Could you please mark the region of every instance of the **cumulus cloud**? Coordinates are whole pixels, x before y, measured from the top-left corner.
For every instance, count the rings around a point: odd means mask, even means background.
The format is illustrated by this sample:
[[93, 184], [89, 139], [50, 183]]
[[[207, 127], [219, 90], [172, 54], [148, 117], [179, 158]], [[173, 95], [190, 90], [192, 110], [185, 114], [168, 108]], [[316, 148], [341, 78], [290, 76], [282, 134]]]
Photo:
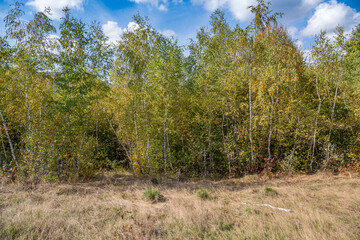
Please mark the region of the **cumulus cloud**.
[[124, 32], [129, 31], [134, 31], [139, 27], [137, 23], [133, 22], [129, 22], [127, 27], [125, 28], [124, 29], [119, 26], [117, 22], [111, 21], [109, 21], [101, 27], [105, 35], [109, 38], [109, 42], [113, 44], [117, 43], [116, 42], [121, 40], [121, 37]]
[[360, 13], [348, 6], [343, 3], [339, 3], [335, 0], [324, 3], [319, 4], [316, 8], [314, 13], [310, 19], [308, 20], [307, 25], [302, 31], [302, 36], [313, 36], [317, 34], [322, 30], [326, 30], [327, 32], [332, 33], [338, 25], [345, 27], [345, 31], [350, 31], [356, 24], [360, 23]]
[[167, 7], [163, 4], [162, 3], [159, 7], [159, 10], [163, 11], [167, 11]]
[[[251, 11], [248, 8], [249, 6], [258, 4], [256, 0], [190, 0], [195, 5], [202, 5], [205, 9], [209, 11], [213, 11], [220, 8], [228, 9], [232, 14], [235, 18], [241, 21], [249, 21], [252, 17]], [[270, 8], [277, 12], [277, 11], [285, 13], [285, 19], [295, 19], [303, 17], [307, 14], [311, 12], [318, 4], [325, 0], [291, 0], [293, 1], [285, 0], [272, 0]]]
[[299, 20], [311, 16], [311, 14], [315, 7], [319, 5], [320, 3], [324, 1], [325, 0], [294, 0], [290, 1], [286, 0], [273, 0], [272, 2], [272, 6], [276, 11], [284, 13], [283, 20], [286, 22]]
[[49, 35], [45, 37], [44, 41], [45, 45], [45, 49], [55, 54], [57, 54], [60, 47], [60, 45], [59, 41], [60, 37], [56, 35], [50, 34]]
[[303, 50], [302, 52], [303, 58], [305, 61], [307, 65], [310, 65], [314, 63], [311, 61], [311, 51], [309, 50]]
[[134, 31], [139, 28], [139, 25], [137, 23], [133, 22], [129, 22], [127, 28], [124, 29], [124, 33], [126, 31]]
[[153, 7], [155, 7], [160, 10], [163, 11], [167, 11], [167, 8], [168, 0], [129, 0], [136, 3], [140, 3], [147, 4]]
[[117, 22], [112, 21], [108, 21], [107, 23], [102, 26], [102, 29], [104, 33], [109, 39], [110, 42], [114, 43], [120, 40], [123, 33], [123, 29], [120, 27], [119, 27]]
[[83, 7], [85, 0], [30, 0], [25, 4], [32, 7], [33, 8], [37, 11], [43, 11], [46, 7], [50, 7], [52, 11], [52, 15], [48, 17], [50, 17], [57, 20], [61, 18], [62, 14], [62, 10], [64, 7], [68, 7], [71, 9], [79, 10], [83, 10]]
[[296, 38], [295, 43], [298, 49], [302, 50], [303, 49], [303, 45], [304, 45], [303, 41], [299, 39], [297, 39]]
[[195, 5], [200, 5], [204, 6], [205, 9], [209, 11], [213, 11], [217, 9], [218, 8], [224, 8], [228, 9], [232, 13], [235, 18], [241, 21], [246, 21], [250, 19], [252, 15], [249, 9], [247, 8], [251, 5], [256, 5], [256, 0], [191, 0], [191, 2]]
[[226, 0], [191, 0], [192, 3], [196, 5], [203, 5], [205, 8], [206, 9], [210, 11], [213, 11], [220, 7], [221, 7], [228, 1]]
[[302, 49], [303, 45], [303, 41], [302, 40], [300, 35], [299, 37], [299, 33], [300, 33], [298, 29], [294, 26], [289, 26], [288, 28], [287, 26], [287, 31], [290, 37], [291, 37], [298, 48], [298, 49]]
[[320, 3], [324, 1], [322, 0], [301, 0], [301, 6], [307, 10], [310, 10], [317, 6]]
[[[218, 8], [228, 9], [232, 14], [235, 18], [241, 21], [247, 21], [251, 19], [252, 15], [248, 7], [251, 5], [256, 5], [258, 1], [254, 0], [191, 0], [193, 5], [199, 5], [203, 6], [206, 10], [210, 11], [214, 11]], [[285, 0], [272, 0], [270, 8], [277, 12], [281, 12], [285, 13], [284, 19], [292, 21], [303, 18], [309, 15], [314, 8], [320, 3], [325, 0], [291, 0], [293, 1]]]
[[175, 37], [176, 33], [172, 30], [171, 29], [167, 29], [163, 31], [161, 31], [161, 35], [162, 34], [167, 37], [171, 37], [169, 38], [174, 37]]
[[298, 32], [298, 28], [297, 28], [294, 26], [289, 26], [287, 29], [288, 34], [293, 38], [294, 38], [296, 37]]
[[256, 5], [256, 2], [253, 0], [245, 0], [241, 1], [235, 0], [229, 0], [228, 3], [229, 8], [235, 18], [241, 21], [245, 21], [251, 18], [252, 16], [252, 14], [248, 8], [251, 5]]

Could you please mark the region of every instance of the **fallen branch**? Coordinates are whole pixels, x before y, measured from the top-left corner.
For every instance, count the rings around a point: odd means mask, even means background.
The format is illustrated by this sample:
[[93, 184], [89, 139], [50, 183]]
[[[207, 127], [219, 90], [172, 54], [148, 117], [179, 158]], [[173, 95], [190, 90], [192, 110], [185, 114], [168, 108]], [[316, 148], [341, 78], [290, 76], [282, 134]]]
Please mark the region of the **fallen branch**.
[[[282, 208], [271, 206], [273, 205], [267, 204], [254, 204], [252, 205], [261, 206], [271, 207], [269, 208], [280, 210], [280, 211], [291, 212], [291, 210], [289, 209]], [[241, 204], [246, 205], [251, 205], [251, 204], [245, 203], [244, 202]]]

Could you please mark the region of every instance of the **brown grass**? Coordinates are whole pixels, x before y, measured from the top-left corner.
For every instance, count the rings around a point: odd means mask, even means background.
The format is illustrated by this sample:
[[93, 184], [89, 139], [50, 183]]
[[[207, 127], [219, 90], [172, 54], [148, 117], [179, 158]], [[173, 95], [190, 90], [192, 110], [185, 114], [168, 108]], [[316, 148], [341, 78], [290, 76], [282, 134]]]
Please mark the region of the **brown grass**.
[[[150, 178], [137, 178], [127, 174], [111, 174], [88, 182], [69, 184], [60, 183], [33, 185], [0, 183], [0, 239], [360, 239], [360, 177], [356, 174], [345, 174], [336, 176], [323, 173], [311, 176], [302, 175], [269, 180], [255, 176], [249, 176], [239, 179], [216, 181], [207, 180], [180, 182], [161, 179], [156, 187], [165, 200], [161, 201], [149, 201], [144, 196], [144, 188], [153, 187]], [[255, 205], [263, 203], [270, 204], [276, 207], [291, 209], [291, 212], [284, 212], [264, 206]], [[201, 199], [197, 190], [207, 191], [208, 197]]]

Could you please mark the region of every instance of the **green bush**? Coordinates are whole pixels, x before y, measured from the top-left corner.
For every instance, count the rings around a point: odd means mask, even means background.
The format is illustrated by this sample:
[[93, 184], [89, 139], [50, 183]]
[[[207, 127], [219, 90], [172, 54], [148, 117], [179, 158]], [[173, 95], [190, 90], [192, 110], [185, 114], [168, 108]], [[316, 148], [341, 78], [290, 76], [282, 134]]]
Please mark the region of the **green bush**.
[[144, 195], [144, 196], [147, 200], [151, 200], [154, 201], [156, 197], [160, 195], [160, 193], [158, 189], [154, 188], [146, 188], [143, 195]]
[[210, 197], [208, 191], [206, 189], [202, 188], [200, 188], [199, 190], [198, 188], [197, 195], [202, 199], [208, 199]]
[[159, 183], [157, 178], [152, 178], [151, 181], [154, 185], [160, 184]]
[[277, 195], [278, 194], [277, 191], [270, 187], [267, 187], [266, 185], [265, 190], [265, 194], [268, 195]]
[[229, 231], [233, 229], [233, 224], [231, 223], [220, 223], [220, 227], [219, 227], [221, 231]]

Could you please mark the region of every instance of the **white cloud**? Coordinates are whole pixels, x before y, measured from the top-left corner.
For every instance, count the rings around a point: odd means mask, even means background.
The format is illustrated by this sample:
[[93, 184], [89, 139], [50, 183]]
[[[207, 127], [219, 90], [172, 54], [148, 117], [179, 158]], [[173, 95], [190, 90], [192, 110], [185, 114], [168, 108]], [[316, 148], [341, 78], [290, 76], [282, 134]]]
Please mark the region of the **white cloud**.
[[309, 8], [311, 8], [311, 9], [315, 7], [320, 3], [324, 1], [322, 0], [301, 0], [301, 6]]
[[246, 21], [250, 19], [252, 15], [250, 9], [247, 8], [251, 5], [256, 5], [256, 0], [191, 0], [191, 2], [195, 5], [203, 5], [205, 9], [209, 11], [213, 11], [217, 9], [218, 8], [227, 8], [232, 13], [235, 18], [241, 21]]
[[312, 12], [316, 6], [320, 3], [324, 1], [325, 0], [271, 0], [270, 10], [273, 10], [273, 12], [280, 12], [284, 13], [284, 16], [280, 19], [278, 20], [282, 23], [286, 24], [292, 23], [299, 20], [302, 20], [307, 17], [311, 16]]
[[118, 26], [118, 23], [113, 21], [109, 21], [101, 27], [104, 33], [108, 38], [109, 36], [109, 40], [111, 43], [115, 43], [121, 39], [121, 36], [123, 33], [124, 32], [122, 28]]
[[288, 34], [293, 38], [297, 37], [298, 29], [294, 26], [289, 26], [287, 29]]
[[162, 34], [167, 37], [171, 37], [169, 38], [174, 37], [176, 36], [176, 34], [173, 30], [167, 29], [163, 31], [161, 31], [161, 35]]
[[127, 28], [122, 29], [124, 28], [119, 27], [118, 23], [113, 21], [109, 21], [101, 27], [105, 35], [109, 38], [109, 42], [113, 44], [117, 43], [116, 42], [121, 40], [121, 37], [124, 32], [129, 31], [134, 31], [139, 27], [137, 23], [133, 22], [129, 22]]
[[209, 11], [213, 11], [220, 7], [221, 7], [228, 1], [226, 0], [191, 0], [192, 3], [196, 5], [204, 5], [205, 9]]
[[59, 41], [60, 37], [56, 35], [50, 34], [49, 35], [45, 37], [44, 41], [45, 45], [45, 49], [55, 54], [57, 54], [60, 47], [60, 45]]
[[302, 31], [302, 36], [313, 36], [320, 33], [321, 30], [325, 30], [331, 34], [335, 29], [339, 25], [344, 27], [346, 31], [350, 31], [356, 24], [360, 23], [360, 13], [348, 6], [343, 3], [339, 3], [335, 0], [333, 0], [327, 3], [322, 3], [316, 7], [315, 11], [312, 17], [308, 20], [307, 25]]
[[311, 51], [309, 50], [304, 50], [302, 51], [303, 59], [304, 59], [306, 64], [309, 65], [313, 64], [312, 60], [311, 59]]
[[153, 7], [155, 7], [160, 10], [163, 11], [167, 11], [167, 7], [166, 7], [168, 3], [168, 0], [129, 0], [136, 3], [140, 3], [147, 4]]
[[304, 44], [303, 45], [303, 41], [299, 35], [299, 29], [294, 26], [289, 26], [288, 28], [287, 26], [287, 31], [290, 37], [291, 37], [295, 44], [298, 48], [298, 49], [302, 49]]
[[127, 28], [124, 29], [124, 33], [126, 31], [134, 31], [138, 29], [139, 27], [139, 25], [137, 23], [133, 22], [129, 22]]
[[[256, 0], [190, 0], [195, 5], [202, 5], [205, 9], [209, 11], [213, 11], [220, 8], [228, 9], [232, 14], [235, 18], [241, 21], [246, 21], [250, 20], [253, 16], [249, 8], [248, 7], [252, 5], [254, 6], [258, 5]], [[276, 12], [284, 12], [287, 19], [294, 19], [303, 17], [311, 11], [315, 7], [324, 0], [291, 0], [293, 1], [285, 0], [272, 0], [271, 3], [270, 9], [272, 9]]]
[[256, 4], [255, 0], [244, 0], [240, 1], [236, 0], [229, 0], [228, 3], [229, 8], [235, 18], [241, 21], [245, 21], [251, 18], [252, 16], [251, 10], [247, 8], [251, 5], [256, 5]]
[[48, 17], [50, 17], [53, 19], [60, 19], [62, 15], [62, 9], [65, 7], [69, 7], [70, 9], [79, 10], [83, 10], [83, 7], [85, 0], [31, 0], [26, 3], [26, 4], [32, 7], [37, 11], [43, 11], [46, 7], [50, 7], [51, 9], [52, 15]]
[[167, 7], [163, 4], [162, 3], [159, 7], [159, 10], [163, 11], [167, 11]]
[[[199, 5], [203, 6], [206, 10], [210, 11], [214, 11], [218, 8], [228, 9], [232, 14], [235, 18], [241, 21], [249, 21], [252, 17], [251, 11], [247, 8], [251, 5], [256, 5], [258, 1], [254, 0], [191, 0], [193, 5]], [[325, 0], [272, 0], [271, 3], [270, 9], [274, 10], [274, 12], [281, 12], [285, 13], [284, 19], [286, 19], [286, 22], [295, 20], [302, 19], [311, 13], [312, 10], [320, 3]]]
[[302, 40], [298, 39], [294, 41], [296, 42], [295, 43], [297, 47], [297, 48], [301, 50], [302, 49], [304, 44]]
[[47, 41], [51, 42], [56, 43], [60, 38], [58, 35], [50, 34], [45, 37], [45, 41]]
[[[287, 18], [300, 18], [300, 19], [306, 16], [309, 16], [314, 9], [316, 7], [322, 2], [325, 0], [301, 0], [300, 2], [291, 9], [290, 8], [288, 14]], [[294, 2], [296, 2], [295, 0]]]

